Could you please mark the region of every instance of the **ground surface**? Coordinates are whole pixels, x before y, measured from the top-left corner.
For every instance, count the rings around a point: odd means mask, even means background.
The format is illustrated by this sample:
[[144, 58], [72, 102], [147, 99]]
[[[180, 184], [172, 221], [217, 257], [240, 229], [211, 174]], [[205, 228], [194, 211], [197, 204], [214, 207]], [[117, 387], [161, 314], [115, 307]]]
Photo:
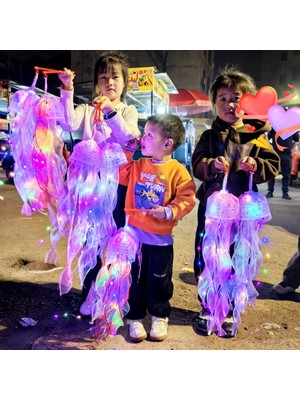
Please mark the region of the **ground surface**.
[[[284, 267], [296, 249], [297, 236], [278, 226], [266, 224], [261, 233], [269, 239], [269, 244], [263, 247], [264, 264], [257, 279], [261, 284], [257, 287], [259, 295], [254, 308], [248, 307], [243, 315], [238, 334], [235, 338], [221, 339], [214, 334], [208, 337], [197, 335], [192, 327], [199, 313], [197, 290], [192, 271], [194, 234], [196, 227], [196, 208], [175, 228], [175, 256], [173, 280], [175, 288], [172, 302], [173, 310], [170, 318], [168, 339], [157, 344], [148, 339], [138, 344], [131, 343], [127, 335], [126, 327], [120, 328], [117, 335], [99, 343], [94, 341], [90, 331], [91, 326], [88, 318], [77, 318], [80, 304], [80, 287], [76, 273], [73, 288], [69, 294], [59, 297], [57, 282], [65, 261], [66, 240], [62, 240], [58, 245], [59, 259], [56, 266], [48, 265], [43, 262], [45, 254], [50, 247], [47, 229], [49, 222], [47, 216], [38, 214], [29, 218], [20, 214], [22, 203], [13, 185], [5, 185], [1, 190], [0, 214], [1, 244], [0, 267], [0, 349], [5, 350], [87, 349], [110, 350], [114, 349], [129, 350], [294, 350], [300, 349], [300, 292], [279, 297], [272, 289], [272, 285], [280, 281]], [[24, 317], [30, 318], [37, 323], [33, 326], [22, 326], [19, 321]], [[149, 317], [145, 325], [149, 330]]]

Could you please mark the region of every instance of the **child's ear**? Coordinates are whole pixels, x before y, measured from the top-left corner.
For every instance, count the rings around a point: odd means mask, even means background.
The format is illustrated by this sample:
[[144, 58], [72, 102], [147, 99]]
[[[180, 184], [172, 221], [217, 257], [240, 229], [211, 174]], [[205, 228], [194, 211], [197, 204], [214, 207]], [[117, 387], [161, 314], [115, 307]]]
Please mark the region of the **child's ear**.
[[173, 139], [169, 138], [165, 141], [165, 146], [164, 144], [165, 149], [168, 149], [173, 147]]

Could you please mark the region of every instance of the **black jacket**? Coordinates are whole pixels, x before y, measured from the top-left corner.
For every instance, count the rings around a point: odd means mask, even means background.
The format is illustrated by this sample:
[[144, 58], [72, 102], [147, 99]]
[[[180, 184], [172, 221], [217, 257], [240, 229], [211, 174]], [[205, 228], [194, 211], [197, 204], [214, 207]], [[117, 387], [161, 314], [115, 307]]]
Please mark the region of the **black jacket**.
[[236, 196], [238, 196], [249, 190], [249, 174], [240, 168], [240, 160], [247, 155], [256, 159], [257, 167], [253, 177], [253, 191], [257, 191], [257, 184], [269, 181], [279, 174], [280, 161], [279, 157], [268, 141], [266, 133], [270, 130], [270, 124], [257, 120], [247, 120], [247, 124], [236, 130], [218, 117], [212, 123], [212, 128], [203, 132], [197, 144], [192, 156], [192, 162], [193, 176], [203, 182], [197, 192], [197, 197], [202, 204], [206, 205], [206, 200], [213, 192], [221, 190], [224, 176], [224, 173], [215, 168], [213, 161], [219, 156], [224, 156], [230, 165], [227, 186], [227, 190]]

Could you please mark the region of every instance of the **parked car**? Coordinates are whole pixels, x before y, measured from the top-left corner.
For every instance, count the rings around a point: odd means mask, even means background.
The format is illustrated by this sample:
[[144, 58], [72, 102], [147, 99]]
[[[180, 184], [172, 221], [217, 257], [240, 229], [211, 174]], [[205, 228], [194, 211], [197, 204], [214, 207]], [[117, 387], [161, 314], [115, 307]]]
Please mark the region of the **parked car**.
[[72, 132], [62, 130], [61, 133], [62, 138], [69, 152], [72, 153], [75, 145], [82, 140], [83, 132], [84, 131]]

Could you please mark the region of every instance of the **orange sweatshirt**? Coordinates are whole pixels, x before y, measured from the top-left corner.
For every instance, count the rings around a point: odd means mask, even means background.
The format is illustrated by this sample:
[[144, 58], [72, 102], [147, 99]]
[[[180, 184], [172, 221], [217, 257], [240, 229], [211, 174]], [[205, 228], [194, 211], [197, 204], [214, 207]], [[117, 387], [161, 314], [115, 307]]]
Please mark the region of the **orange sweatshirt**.
[[125, 204], [125, 209], [151, 209], [158, 205], [164, 206], [171, 205], [173, 216], [173, 220], [164, 220], [139, 212], [130, 211], [128, 223], [147, 232], [158, 234], [172, 234], [172, 230], [179, 220], [192, 211], [196, 203], [195, 193], [196, 189], [195, 183], [186, 168], [174, 159], [164, 163], [154, 163], [151, 158], [142, 158], [136, 161], [131, 161], [127, 164], [120, 167], [119, 183], [128, 187]]

